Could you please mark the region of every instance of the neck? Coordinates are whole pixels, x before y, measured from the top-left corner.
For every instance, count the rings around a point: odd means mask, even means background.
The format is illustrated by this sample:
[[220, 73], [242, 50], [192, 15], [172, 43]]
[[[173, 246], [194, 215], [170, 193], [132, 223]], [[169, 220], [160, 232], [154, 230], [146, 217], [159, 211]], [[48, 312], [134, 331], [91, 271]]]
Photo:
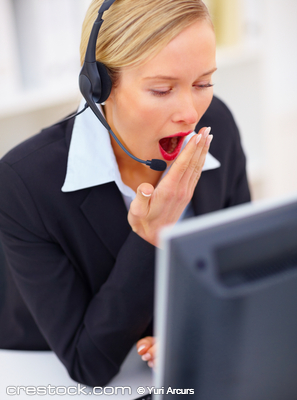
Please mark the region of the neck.
[[138, 186], [142, 183], [149, 183], [156, 187], [163, 173], [159, 171], [154, 171], [144, 164], [142, 164], [134, 160], [125, 153], [111, 136], [111, 142], [113, 149], [121, 175], [122, 180], [126, 185], [130, 187], [136, 192]]

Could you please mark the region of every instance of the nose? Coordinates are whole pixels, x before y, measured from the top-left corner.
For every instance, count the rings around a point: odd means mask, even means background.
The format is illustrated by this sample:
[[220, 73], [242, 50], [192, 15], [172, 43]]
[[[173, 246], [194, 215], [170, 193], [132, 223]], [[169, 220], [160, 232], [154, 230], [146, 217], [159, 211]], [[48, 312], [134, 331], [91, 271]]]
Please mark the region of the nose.
[[196, 125], [199, 119], [198, 116], [198, 107], [195, 103], [192, 93], [182, 93], [177, 100], [176, 109], [172, 117], [173, 122], [179, 123], [183, 123], [187, 125]]

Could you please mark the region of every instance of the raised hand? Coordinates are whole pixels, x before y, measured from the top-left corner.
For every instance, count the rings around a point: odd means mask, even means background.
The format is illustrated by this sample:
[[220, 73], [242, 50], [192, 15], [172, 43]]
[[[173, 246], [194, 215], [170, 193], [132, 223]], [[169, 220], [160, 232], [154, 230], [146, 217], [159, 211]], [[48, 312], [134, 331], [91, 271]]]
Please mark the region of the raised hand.
[[213, 136], [209, 134], [211, 128], [202, 128], [198, 135], [194, 135], [172, 165], [168, 173], [160, 182], [155, 189], [151, 184], [145, 183], [141, 184], [137, 189], [137, 193], [136, 198], [132, 201], [128, 215], [128, 221], [134, 232], [153, 245], [157, 246], [158, 238], [158, 233], [161, 228], [167, 225], [176, 223], [187, 205], [190, 201], [201, 174], [207, 153]]

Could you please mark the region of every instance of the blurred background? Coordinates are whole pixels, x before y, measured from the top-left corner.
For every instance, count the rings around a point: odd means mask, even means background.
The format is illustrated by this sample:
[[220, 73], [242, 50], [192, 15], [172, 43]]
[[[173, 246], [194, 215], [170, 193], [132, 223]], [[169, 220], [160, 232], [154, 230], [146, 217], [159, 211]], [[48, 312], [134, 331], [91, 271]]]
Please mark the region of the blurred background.
[[[217, 71], [214, 77], [214, 93], [225, 101], [233, 113], [241, 132], [242, 142], [248, 161], [248, 174], [254, 200], [285, 195], [297, 191], [297, 0], [205, 0], [213, 18], [217, 39]], [[17, 144], [75, 110], [81, 98], [78, 88], [80, 34], [82, 22], [90, 0], [0, 0], [0, 157]]]

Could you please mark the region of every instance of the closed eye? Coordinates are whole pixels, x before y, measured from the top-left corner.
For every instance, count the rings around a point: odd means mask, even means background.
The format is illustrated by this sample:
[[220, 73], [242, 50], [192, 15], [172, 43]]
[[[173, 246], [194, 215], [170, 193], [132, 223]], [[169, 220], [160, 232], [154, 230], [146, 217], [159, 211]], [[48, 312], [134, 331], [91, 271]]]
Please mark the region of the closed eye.
[[[163, 91], [155, 90], [151, 90], [151, 93], [155, 96], [160, 97], [168, 95], [171, 91], [173, 89], [168, 89], [170, 90]], [[214, 84], [213, 84], [207, 83], [209, 84], [199, 85], [195, 85], [193, 86], [199, 89], [204, 89], [209, 88], [214, 86]]]
[[164, 96], [170, 93], [171, 91], [171, 89], [165, 91], [151, 90], [151, 93], [155, 96], [159, 97]]
[[194, 85], [199, 88], [204, 88], [202, 89], [212, 87], [215, 85], [213, 84], [207, 83], [209, 84], [201, 85]]

